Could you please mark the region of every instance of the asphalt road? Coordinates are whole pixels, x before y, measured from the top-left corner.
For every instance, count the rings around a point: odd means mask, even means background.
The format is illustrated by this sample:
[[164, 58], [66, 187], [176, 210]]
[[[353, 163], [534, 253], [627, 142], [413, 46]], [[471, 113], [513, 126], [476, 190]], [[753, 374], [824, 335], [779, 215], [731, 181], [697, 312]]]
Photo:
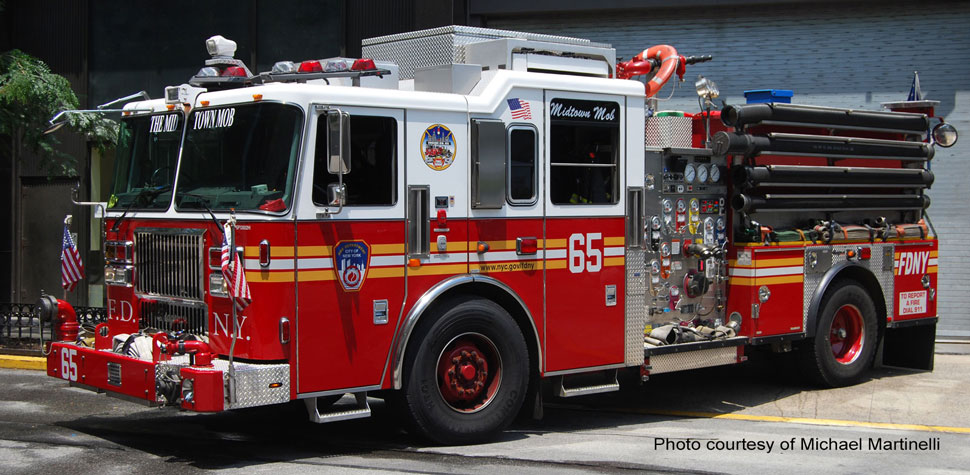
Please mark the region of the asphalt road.
[[301, 405], [262, 408], [207, 415], [148, 408], [74, 388], [36, 371], [0, 369], [0, 473], [187, 473], [210, 471], [250, 473], [359, 472], [403, 471], [421, 473], [563, 473], [640, 471], [670, 473], [966, 473], [970, 464], [970, 409], [964, 398], [970, 388], [970, 355], [938, 355], [936, 372], [925, 373], [891, 369], [877, 370], [868, 382], [849, 388], [823, 391], [804, 386], [782, 365], [755, 362], [741, 366], [656, 376], [643, 387], [605, 395], [547, 401], [544, 419], [520, 421], [493, 443], [460, 447], [432, 447], [400, 430], [388, 410], [376, 399], [373, 418], [322, 425], [307, 422]]

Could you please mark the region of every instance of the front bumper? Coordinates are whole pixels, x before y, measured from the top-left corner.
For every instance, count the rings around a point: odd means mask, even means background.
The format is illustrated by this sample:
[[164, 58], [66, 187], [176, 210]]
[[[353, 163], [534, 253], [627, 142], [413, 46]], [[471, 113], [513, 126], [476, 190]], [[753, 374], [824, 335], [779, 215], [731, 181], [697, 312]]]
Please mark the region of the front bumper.
[[229, 379], [229, 363], [224, 360], [214, 360], [211, 366], [191, 366], [188, 356], [177, 356], [165, 361], [147, 361], [126, 356], [107, 350], [100, 350], [64, 342], [54, 342], [47, 358], [47, 375], [67, 381], [72, 385], [151, 406], [178, 406], [185, 410], [200, 412], [216, 412], [224, 410], [288, 402], [290, 398], [289, 364], [264, 364], [234, 363], [234, 380]]

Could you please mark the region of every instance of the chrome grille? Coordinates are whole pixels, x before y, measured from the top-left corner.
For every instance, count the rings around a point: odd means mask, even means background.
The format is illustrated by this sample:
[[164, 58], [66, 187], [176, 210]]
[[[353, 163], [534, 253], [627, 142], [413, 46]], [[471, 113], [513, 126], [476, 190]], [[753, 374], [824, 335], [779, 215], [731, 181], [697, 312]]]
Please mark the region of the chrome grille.
[[204, 229], [164, 229], [145, 228], [136, 230], [134, 239], [135, 289], [145, 294], [186, 299], [202, 300], [204, 295], [204, 286], [206, 275], [204, 268], [205, 249], [204, 244]]
[[163, 301], [143, 300], [139, 304], [140, 316], [140, 328], [147, 328], [160, 330], [168, 332], [184, 332], [196, 335], [206, 335], [208, 330], [206, 317], [207, 313], [206, 306], [201, 303], [187, 303]]

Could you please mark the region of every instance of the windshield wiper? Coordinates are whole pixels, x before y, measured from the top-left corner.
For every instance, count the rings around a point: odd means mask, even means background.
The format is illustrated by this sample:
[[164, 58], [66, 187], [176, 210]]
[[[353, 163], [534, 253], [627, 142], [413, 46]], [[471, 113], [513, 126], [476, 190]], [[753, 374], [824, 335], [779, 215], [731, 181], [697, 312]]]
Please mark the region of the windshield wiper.
[[150, 196], [149, 200], [154, 200], [158, 195], [171, 188], [171, 185], [164, 185], [153, 189], [148, 188], [143, 189], [136, 194], [134, 198], [123, 211], [123, 212], [114, 223], [111, 229], [112, 232], [117, 232], [120, 224], [135, 204], [143, 197]]
[[[183, 196], [194, 198], [199, 201], [193, 202], [200, 205], [210, 216], [212, 221], [224, 236], [225, 232], [222, 226], [218, 221], [212, 210], [207, 205], [208, 198], [203, 196], [191, 193], [185, 192], [179, 192], [178, 195]], [[186, 203], [185, 203], [182, 204], [183, 208]]]

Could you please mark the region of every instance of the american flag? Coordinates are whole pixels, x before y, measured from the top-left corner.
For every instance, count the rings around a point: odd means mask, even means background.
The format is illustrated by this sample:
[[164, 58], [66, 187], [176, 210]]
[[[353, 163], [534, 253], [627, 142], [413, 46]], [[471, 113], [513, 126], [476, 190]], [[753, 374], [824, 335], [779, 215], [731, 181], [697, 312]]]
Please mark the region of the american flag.
[[918, 71], [914, 71], [914, 77], [908, 97], [907, 101], [921, 101], [922, 97], [918, 75]]
[[[222, 274], [227, 284], [229, 295], [233, 300], [238, 311], [242, 311], [247, 306], [251, 303], [251, 296], [248, 283], [245, 277], [245, 270], [237, 252], [231, 252], [228, 237], [231, 230], [227, 225], [224, 236], [221, 251], [221, 264]], [[230, 263], [230, 255], [234, 256]]]
[[527, 120], [532, 120], [530, 106], [528, 102], [517, 98], [507, 99], [511, 113], [512, 119]]
[[62, 276], [62, 287], [68, 291], [73, 291], [78, 281], [84, 278], [84, 270], [79, 253], [66, 223], [65, 222], [62, 244], [61, 260]]

